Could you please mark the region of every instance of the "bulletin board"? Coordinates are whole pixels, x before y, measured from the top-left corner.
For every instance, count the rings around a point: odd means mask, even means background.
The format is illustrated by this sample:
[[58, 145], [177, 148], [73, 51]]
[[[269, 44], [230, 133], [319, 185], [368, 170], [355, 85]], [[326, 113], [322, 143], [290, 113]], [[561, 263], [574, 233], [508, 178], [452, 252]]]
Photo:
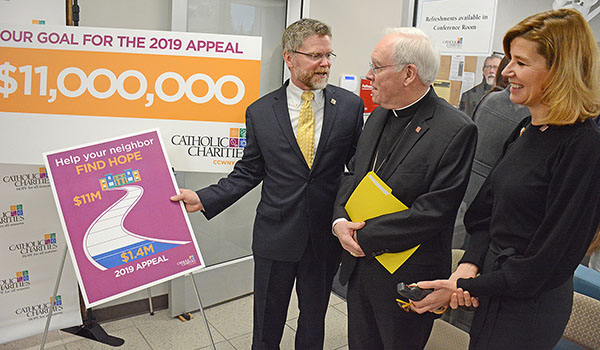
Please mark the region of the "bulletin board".
[[[450, 81], [450, 94], [448, 102], [454, 106], [458, 106], [459, 102], [460, 102], [462, 81], [449, 80], [451, 61], [451, 56], [447, 55], [442, 55], [441, 57], [440, 66], [436, 80]], [[476, 73], [477, 63], [477, 56], [465, 56], [464, 71]], [[475, 80], [475, 85], [479, 84]]]

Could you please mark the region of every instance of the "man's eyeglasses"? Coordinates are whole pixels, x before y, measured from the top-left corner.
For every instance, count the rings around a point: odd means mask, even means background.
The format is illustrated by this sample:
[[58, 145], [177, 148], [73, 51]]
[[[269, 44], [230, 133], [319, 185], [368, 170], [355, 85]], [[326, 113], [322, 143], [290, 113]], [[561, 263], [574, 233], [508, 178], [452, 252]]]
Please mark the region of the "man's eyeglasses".
[[369, 66], [374, 75], [378, 74], [377, 73], [377, 70], [380, 70], [388, 67], [395, 66], [395, 64], [386, 65], [382, 66], [376, 66], [371, 62], [369, 62]]
[[312, 61], [316, 62], [321, 61], [324, 57], [330, 62], [334, 61], [336, 57], [336, 56], [333, 52], [325, 53], [306, 53], [294, 50], [291, 52], [303, 55], [309, 57]]
[[498, 69], [498, 65], [484, 65], [483, 68], [486, 69]]

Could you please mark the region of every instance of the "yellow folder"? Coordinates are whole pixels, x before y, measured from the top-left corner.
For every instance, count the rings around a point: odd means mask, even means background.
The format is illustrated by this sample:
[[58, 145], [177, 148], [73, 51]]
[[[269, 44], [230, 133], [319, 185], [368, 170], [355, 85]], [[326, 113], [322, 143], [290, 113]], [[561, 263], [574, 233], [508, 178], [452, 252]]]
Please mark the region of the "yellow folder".
[[[392, 195], [391, 188], [372, 171], [370, 171], [363, 178], [350, 197], [345, 206], [346, 211], [353, 222], [362, 222], [369, 219], [383, 215], [401, 211], [409, 209], [406, 205]], [[376, 256], [378, 262], [392, 274], [417, 250], [420, 245], [401, 252], [393, 253], [386, 253]]]

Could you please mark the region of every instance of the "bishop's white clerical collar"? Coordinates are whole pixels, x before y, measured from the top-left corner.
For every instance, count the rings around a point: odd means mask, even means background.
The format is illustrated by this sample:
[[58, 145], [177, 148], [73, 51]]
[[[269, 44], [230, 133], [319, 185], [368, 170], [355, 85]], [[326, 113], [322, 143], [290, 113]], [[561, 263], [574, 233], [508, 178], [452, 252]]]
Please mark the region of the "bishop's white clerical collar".
[[399, 117], [399, 116], [396, 111], [400, 112], [401, 111], [409, 108], [421, 101], [429, 92], [431, 88], [431, 86], [421, 97], [409, 105], [400, 108], [394, 109], [392, 109], [392, 111], [395, 117]]

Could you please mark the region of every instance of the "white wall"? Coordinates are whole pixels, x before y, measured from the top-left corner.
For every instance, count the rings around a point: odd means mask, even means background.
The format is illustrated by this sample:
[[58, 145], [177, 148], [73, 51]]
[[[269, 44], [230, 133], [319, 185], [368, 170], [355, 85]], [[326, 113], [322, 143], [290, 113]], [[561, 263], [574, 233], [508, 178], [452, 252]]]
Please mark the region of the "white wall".
[[523, 19], [533, 14], [552, 9], [553, 0], [538, 0], [534, 1], [512, 0], [498, 0], [495, 31], [493, 38], [493, 51], [503, 52], [502, 40], [506, 32], [512, 27]]
[[[538, 0], [534, 1], [514, 0], [499, 0], [497, 7], [496, 22], [492, 45], [493, 51], [504, 52], [502, 41], [505, 33], [513, 26], [528, 16], [545, 11], [552, 10], [553, 0]], [[590, 21], [590, 26], [598, 43], [600, 36], [600, 15]], [[476, 83], [480, 82], [482, 78], [482, 69], [484, 61], [484, 57], [478, 59], [478, 63], [476, 79]]]
[[[493, 42], [493, 50], [503, 52], [502, 41], [503, 37], [507, 30], [528, 16], [545, 11], [552, 10], [553, 0], [539, 0], [535, 1], [513, 0], [502, 0], [498, 2], [497, 13], [497, 19]], [[596, 42], [600, 36], [600, 15], [592, 19], [589, 24], [596, 38]]]
[[79, 0], [78, 2], [80, 9], [80, 26], [120, 28], [171, 31], [171, 0]]
[[403, 0], [372, 0], [368, 1], [360, 0], [311, 0], [310, 5], [310, 17], [324, 22], [332, 27], [332, 45], [337, 57], [332, 66], [330, 78], [330, 83], [338, 85], [342, 74], [354, 74], [360, 78], [366, 75], [372, 50], [384, 34], [384, 30], [389, 27], [399, 27], [401, 24]]

